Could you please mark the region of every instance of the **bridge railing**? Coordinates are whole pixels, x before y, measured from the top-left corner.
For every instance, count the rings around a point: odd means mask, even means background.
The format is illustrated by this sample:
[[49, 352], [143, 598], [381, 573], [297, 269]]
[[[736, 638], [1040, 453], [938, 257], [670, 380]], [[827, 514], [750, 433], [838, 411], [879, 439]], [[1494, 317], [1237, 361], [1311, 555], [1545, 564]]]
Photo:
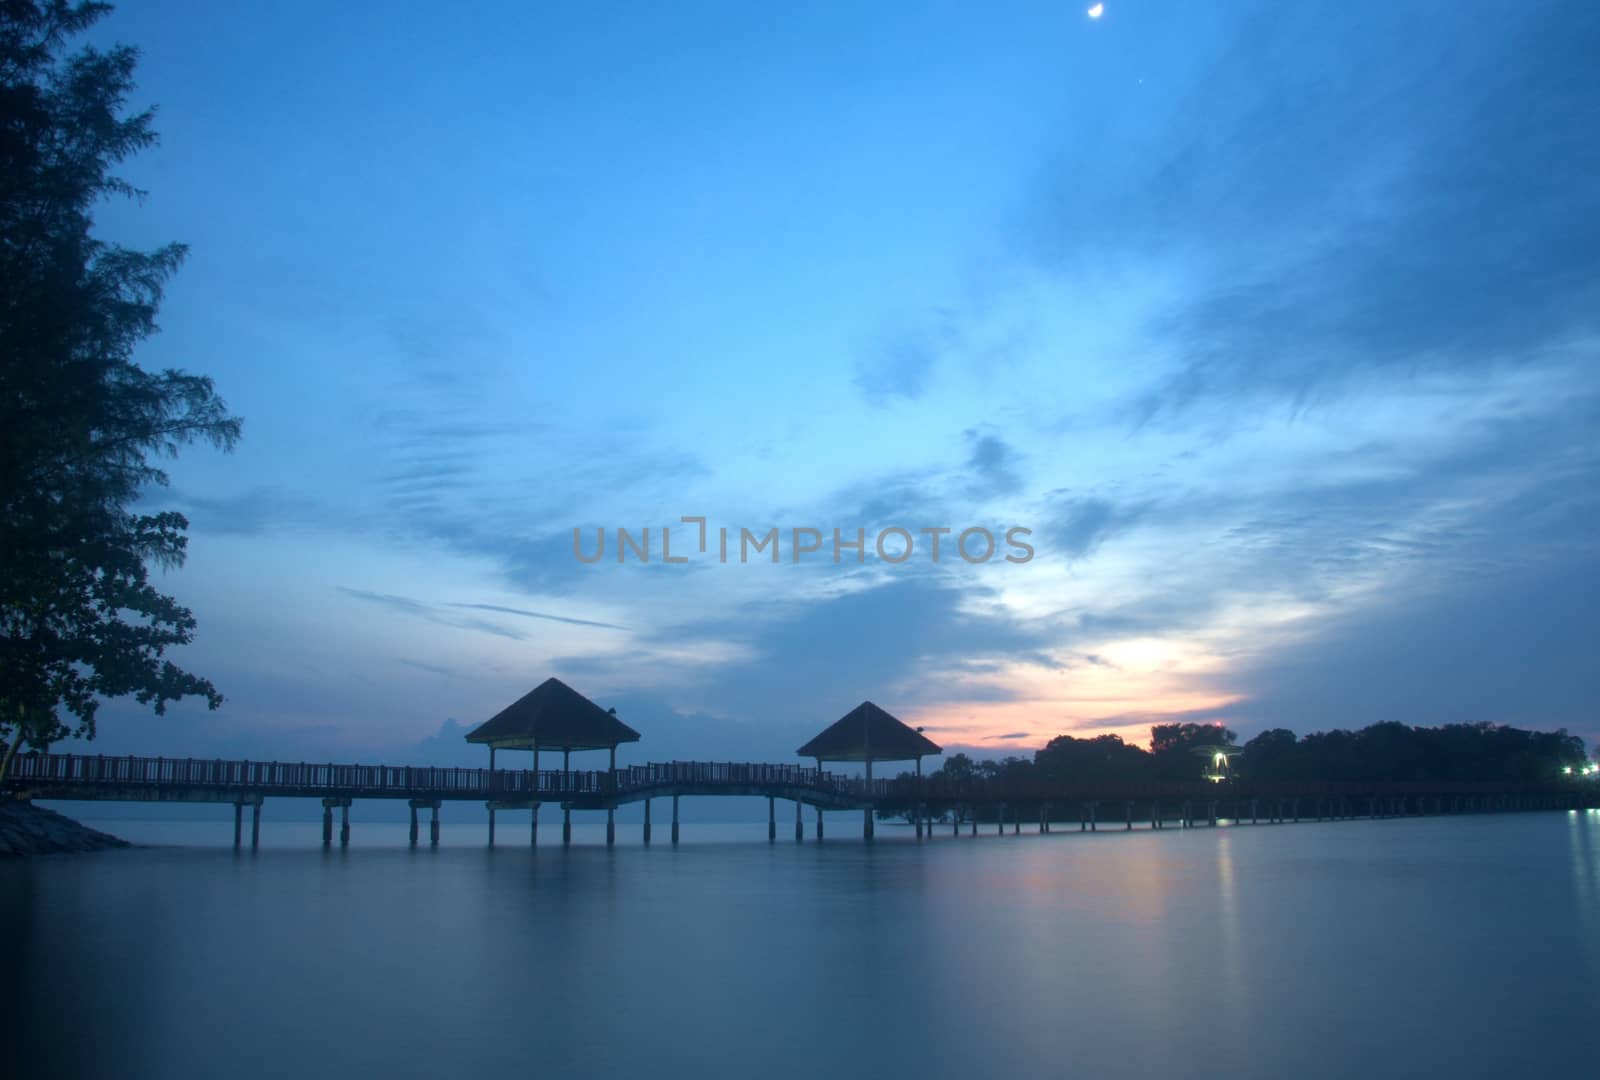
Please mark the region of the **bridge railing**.
[[440, 795], [491, 800], [546, 799], [621, 794], [674, 785], [713, 787], [788, 787], [857, 798], [886, 794], [892, 781], [841, 777], [815, 768], [760, 763], [672, 762], [630, 766], [614, 771], [511, 770], [207, 759], [27, 753], [12, 760], [7, 786], [63, 789], [128, 788], [178, 788], [289, 794], [356, 794], [397, 797]]

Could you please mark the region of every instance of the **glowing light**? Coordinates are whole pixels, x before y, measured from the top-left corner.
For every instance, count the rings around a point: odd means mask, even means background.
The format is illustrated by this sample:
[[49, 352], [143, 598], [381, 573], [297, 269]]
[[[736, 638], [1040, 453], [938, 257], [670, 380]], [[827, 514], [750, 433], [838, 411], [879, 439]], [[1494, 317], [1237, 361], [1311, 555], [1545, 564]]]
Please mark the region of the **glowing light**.
[[1565, 766], [1561, 769], [1564, 775], [1571, 775], [1573, 771], [1571, 766]]
[[1224, 766], [1227, 761], [1227, 757], [1225, 753], [1219, 752], [1214, 755], [1214, 764], [1218, 766]]
[[1096, 3], [1087, 9], [1087, 14], [1090, 19], [1099, 19], [1104, 13], [1104, 3]]

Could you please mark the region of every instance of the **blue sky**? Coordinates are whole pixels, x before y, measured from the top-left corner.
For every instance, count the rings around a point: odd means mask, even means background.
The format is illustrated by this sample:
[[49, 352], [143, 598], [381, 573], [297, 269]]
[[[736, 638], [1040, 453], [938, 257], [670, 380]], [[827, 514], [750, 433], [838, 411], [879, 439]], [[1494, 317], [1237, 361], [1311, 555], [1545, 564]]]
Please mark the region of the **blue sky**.
[[[1588, 4], [1190, 4], [1108, 1], [1102, 19], [1067, 4], [257, 5], [123, 3], [102, 33], [143, 49], [137, 104], [158, 103], [162, 144], [125, 170], [150, 196], [99, 215], [104, 235], [147, 247], [176, 238], [193, 247], [141, 362], [209, 373], [247, 426], [236, 454], [187, 453], [152, 501], [191, 517], [191, 560], [165, 584], [197, 612], [201, 633], [181, 658], [229, 696], [219, 713], [184, 706], [156, 721], [119, 702], [102, 713], [107, 750], [420, 760], [461, 757], [458, 734], [554, 673], [645, 732], [631, 758], [789, 756], [799, 741], [868, 696], [952, 746], [1020, 753], [1060, 733], [1114, 731], [1141, 740], [1153, 721], [1220, 720], [1239, 730], [1485, 720], [1600, 735], [1589, 689], [1596, 592], [1600, 110], [1600, 11]], [[572, 528], [664, 527], [685, 514], [735, 528], [1031, 527], [1031, 563], [581, 565], [571, 555]]]

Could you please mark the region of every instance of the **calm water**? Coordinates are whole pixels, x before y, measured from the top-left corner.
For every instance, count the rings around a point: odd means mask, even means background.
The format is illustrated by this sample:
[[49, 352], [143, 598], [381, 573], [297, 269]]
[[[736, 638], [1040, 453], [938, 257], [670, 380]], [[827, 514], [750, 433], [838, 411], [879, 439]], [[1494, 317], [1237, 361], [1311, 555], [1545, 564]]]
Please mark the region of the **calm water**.
[[[693, 826], [684, 846], [626, 847], [581, 846], [484, 850], [482, 828], [447, 827], [441, 849], [406, 850], [403, 827], [361, 825], [349, 851], [320, 852], [315, 823], [270, 823], [258, 855], [209, 846], [159, 847], [0, 865], [0, 903], [8, 953], [3, 1051], [25, 1077], [547, 1076], [846, 1077], [1357, 1077], [1594, 1075], [1592, 1019], [1600, 1005], [1600, 813], [1547, 814], [1015, 837], [914, 842], [886, 830], [871, 848], [851, 839], [767, 845], [763, 826]], [[197, 844], [227, 841], [226, 825], [116, 822], [123, 835]]]

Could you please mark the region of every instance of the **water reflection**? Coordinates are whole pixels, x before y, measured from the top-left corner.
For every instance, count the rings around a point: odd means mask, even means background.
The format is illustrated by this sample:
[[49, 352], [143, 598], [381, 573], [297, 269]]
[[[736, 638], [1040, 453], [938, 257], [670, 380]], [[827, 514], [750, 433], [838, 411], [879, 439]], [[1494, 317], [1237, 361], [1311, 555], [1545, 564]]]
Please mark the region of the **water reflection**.
[[1586, 1074], [1580, 1033], [1600, 1001], [1595, 816], [1533, 815], [962, 839], [923, 843], [728, 843], [618, 850], [456, 847], [271, 850], [239, 860], [226, 850], [148, 849], [0, 866], [0, 910], [14, 942], [11, 985], [31, 988], [5, 1011], [5, 1042], [18, 1076], [372, 1076], [543, 1071], [552, 1075], [812, 1078], [816, 1075], [1225, 1077]]

